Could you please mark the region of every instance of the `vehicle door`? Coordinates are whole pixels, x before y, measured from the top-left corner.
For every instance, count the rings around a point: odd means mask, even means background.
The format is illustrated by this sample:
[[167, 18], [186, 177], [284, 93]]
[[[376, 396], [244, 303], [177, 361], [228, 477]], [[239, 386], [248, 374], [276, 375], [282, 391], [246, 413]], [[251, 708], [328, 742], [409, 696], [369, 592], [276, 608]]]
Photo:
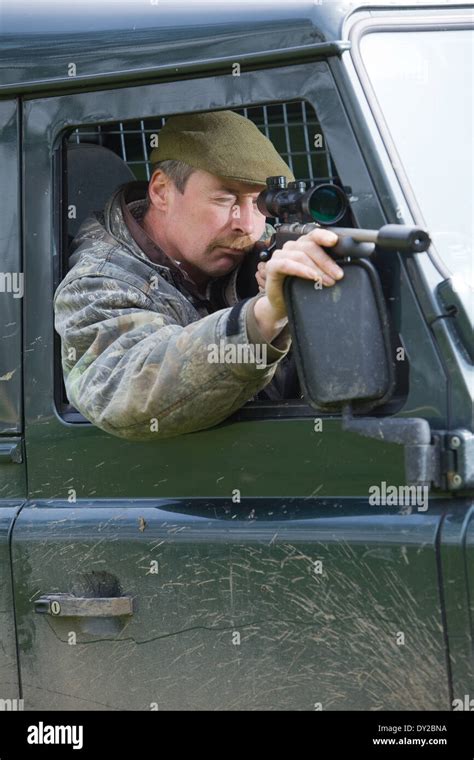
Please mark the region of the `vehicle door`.
[[[118, 146], [128, 126], [148, 138], [169, 114], [225, 108], [271, 109], [277, 103], [281, 119], [267, 124], [270, 139], [286, 141], [285, 110], [298, 94], [301, 117], [295, 152], [308, 161], [324, 145], [343, 184], [351, 189], [351, 205], [357, 226], [377, 229], [392, 218], [382, 205], [336, 78], [343, 73], [339, 59], [326, 48], [314, 61], [255, 70], [205, 72], [192, 78], [110, 87], [93, 82], [60, 94], [37, 94], [24, 99], [25, 177], [34, 177], [35, 193], [24, 193], [26, 290], [25, 421], [29, 479], [28, 499], [12, 534], [19, 650], [25, 708], [71, 709], [443, 709], [449, 706], [448, 676], [437, 558], [437, 541], [449, 493], [433, 494], [427, 510], [371, 505], [369, 495], [372, 485], [405, 483], [402, 446], [343, 432], [340, 414], [319, 414], [300, 398], [277, 402], [252, 401], [231, 419], [213, 429], [154, 443], [130, 442], [105, 435], [62, 402], [57, 364], [59, 347], [54, 335], [52, 297], [64, 270], [67, 213], [63, 199], [70, 132], [119, 124]], [[395, 252], [382, 266], [386, 300], [404, 358], [398, 364], [396, 394], [379, 415], [422, 416], [435, 428], [445, 428], [448, 400], [446, 372], [403, 257]], [[418, 272], [424, 265], [421, 258], [409, 264]], [[282, 157], [291, 159], [292, 150], [284, 143]]]

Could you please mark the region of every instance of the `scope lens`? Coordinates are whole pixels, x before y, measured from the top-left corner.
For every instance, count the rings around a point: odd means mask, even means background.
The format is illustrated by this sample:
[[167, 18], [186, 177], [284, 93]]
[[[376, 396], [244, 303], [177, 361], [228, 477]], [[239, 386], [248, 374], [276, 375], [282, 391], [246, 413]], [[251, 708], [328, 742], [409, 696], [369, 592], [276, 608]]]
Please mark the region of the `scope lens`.
[[347, 207], [347, 203], [345, 195], [337, 186], [325, 184], [320, 186], [315, 189], [309, 200], [308, 207], [311, 217], [320, 224], [327, 225], [333, 224], [341, 219], [345, 212]]

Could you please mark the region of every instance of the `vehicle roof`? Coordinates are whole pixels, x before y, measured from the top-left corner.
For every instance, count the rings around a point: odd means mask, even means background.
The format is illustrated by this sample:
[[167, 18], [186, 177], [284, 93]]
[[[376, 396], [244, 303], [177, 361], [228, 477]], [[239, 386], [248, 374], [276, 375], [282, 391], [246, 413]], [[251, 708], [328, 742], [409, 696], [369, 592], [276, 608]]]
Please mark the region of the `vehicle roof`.
[[[70, 4], [49, 0], [3, 0], [0, 10], [0, 94], [64, 86], [73, 87], [91, 78], [106, 79], [123, 71], [141, 76], [144, 71], [202, 61], [218, 61], [225, 57], [238, 62], [241, 57], [342, 39], [344, 19], [356, 10], [378, 9], [415, 11], [424, 8], [467, 8], [473, 4], [459, 3], [455, 6], [448, 0], [414, 0], [408, 5], [380, 0], [364, 3], [359, 0], [193, 0], [148, 0], [142, 3], [135, 0], [76, 0]], [[68, 64], [76, 64], [77, 72], [74, 83], [68, 72]]]

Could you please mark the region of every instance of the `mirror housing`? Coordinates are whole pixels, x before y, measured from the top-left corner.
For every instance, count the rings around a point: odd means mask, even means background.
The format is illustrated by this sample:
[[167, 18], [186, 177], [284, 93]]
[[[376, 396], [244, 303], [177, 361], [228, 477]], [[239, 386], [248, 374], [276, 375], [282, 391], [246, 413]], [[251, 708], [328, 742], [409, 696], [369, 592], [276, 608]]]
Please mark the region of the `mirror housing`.
[[337, 410], [349, 402], [355, 411], [367, 411], [385, 402], [392, 395], [395, 384], [395, 373], [392, 355], [388, 316], [378, 274], [370, 262], [363, 258], [343, 263], [344, 278], [329, 288], [302, 278], [287, 278], [285, 282], [285, 295], [288, 308], [289, 325], [293, 340], [293, 348], [302, 390], [310, 405], [317, 410]]

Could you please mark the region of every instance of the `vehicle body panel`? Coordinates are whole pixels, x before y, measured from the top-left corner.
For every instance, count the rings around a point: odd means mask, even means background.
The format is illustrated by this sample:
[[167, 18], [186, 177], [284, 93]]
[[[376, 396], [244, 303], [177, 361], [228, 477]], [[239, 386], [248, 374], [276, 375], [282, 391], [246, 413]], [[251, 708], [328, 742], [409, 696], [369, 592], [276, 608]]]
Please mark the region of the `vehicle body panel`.
[[[14, 567], [17, 589], [18, 633], [22, 659], [23, 694], [29, 709], [39, 709], [46, 701], [51, 709], [207, 709], [216, 710], [449, 709], [449, 694], [437, 575], [435, 545], [443, 504], [428, 515], [401, 515], [387, 508], [383, 516], [370, 512], [363, 500], [321, 501], [317, 509], [298, 500], [250, 499], [238, 505], [198, 500], [172, 502], [149, 500], [133, 505], [98, 501], [51, 508], [43, 503], [24, 510], [15, 530]], [[81, 597], [122, 595], [134, 597], [135, 613], [127, 618], [62, 618], [33, 612], [31, 601], [45, 594], [67, 591]]]

